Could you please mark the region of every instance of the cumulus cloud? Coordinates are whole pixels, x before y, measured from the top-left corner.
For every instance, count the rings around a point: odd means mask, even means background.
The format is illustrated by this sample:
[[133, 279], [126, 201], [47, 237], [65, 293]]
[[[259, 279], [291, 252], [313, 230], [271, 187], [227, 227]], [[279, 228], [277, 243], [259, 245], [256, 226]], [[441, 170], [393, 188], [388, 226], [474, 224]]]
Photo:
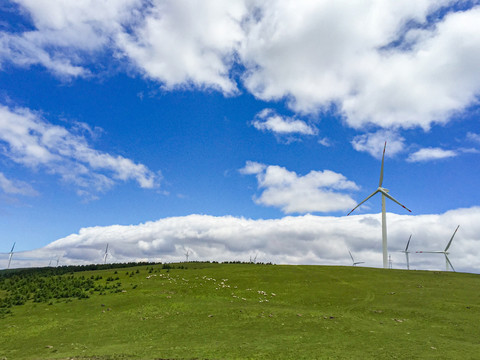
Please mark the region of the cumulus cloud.
[[[228, 1], [210, 0], [195, 2], [184, 0], [124, 0], [118, 1], [16, 0], [31, 21], [31, 30], [0, 31], [0, 63], [12, 62], [21, 66], [39, 64], [58, 74], [70, 76], [85, 76], [94, 73], [97, 62], [111, 56], [120, 64], [158, 82], [166, 89], [181, 87], [212, 88], [229, 95], [238, 93], [238, 78], [246, 89], [259, 99], [273, 101], [286, 99], [292, 110], [304, 114], [314, 114], [335, 108], [349, 126], [360, 129], [373, 125], [382, 128], [430, 128], [434, 123], [446, 123], [452, 114], [459, 112], [476, 102], [480, 91], [480, 33], [477, 25], [480, 20], [480, 7], [474, 5], [461, 11], [454, 9], [455, 2], [451, 0], [408, 0], [400, 2], [393, 0], [355, 1], [351, 2], [275, 0], [271, 1], [241, 0]], [[266, 129], [273, 130], [274, 125], [262, 123]]]
[[445, 150], [437, 147], [435, 148], [429, 147], [431, 148], [424, 148], [417, 151], [409, 155], [406, 161], [413, 162], [423, 162], [442, 159], [455, 157], [459, 154], [455, 151], [451, 150]]
[[[193, 261], [248, 261], [253, 253], [258, 253], [257, 261], [281, 264], [305, 264], [352, 265], [348, 250], [352, 251], [358, 261], [365, 261], [365, 266], [382, 268], [381, 214], [366, 214], [346, 217], [319, 216], [309, 215], [268, 220], [255, 220], [228, 216], [220, 217], [201, 215], [167, 218], [137, 225], [82, 228], [79, 232], [55, 241], [40, 249], [16, 254], [12, 262], [13, 267], [32, 265], [48, 265], [49, 260], [61, 257], [61, 264], [102, 263], [106, 244], [109, 244], [109, 261], [118, 262], [149, 260], [166, 262], [181, 261], [185, 259], [185, 249], [190, 249], [189, 259]], [[388, 244], [394, 268], [406, 268], [405, 257], [396, 251], [404, 249], [408, 238], [412, 233], [410, 261], [410, 269], [445, 269], [445, 262], [442, 254], [416, 254], [415, 251], [430, 250], [443, 250], [459, 223], [460, 227], [450, 248], [450, 260], [457, 271], [480, 272], [480, 238], [479, 207], [448, 211], [447, 213], [413, 216], [388, 213]], [[6, 253], [0, 263], [5, 266], [8, 258]]]
[[266, 169], [266, 165], [256, 162], [251, 161], [247, 161], [245, 167], [239, 170], [240, 173], [246, 175], [258, 174], [262, 172]]
[[85, 137], [71, 132], [64, 127], [51, 124], [39, 114], [25, 108], [17, 108], [13, 109], [0, 105], [0, 141], [2, 153], [15, 162], [30, 168], [44, 168], [50, 173], [58, 174], [65, 181], [76, 185], [79, 194], [92, 196], [97, 192], [105, 191], [117, 181], [135, 180], [142, 188], [155, 188], [158, 184], [158, 176], [142, 164], [138, 164], [129, 159], [120, 156], [116, 156], [96, 150], [89, 145]]
[[305, 135], [316, 135], [318, 131], [315, 127], [309, 125], [304, 121], [289, 117], [278, 115], [273, 109], [264, 109], [255, 116], [255, 119], [252, 123], [255, 128], [261, 131], [268, 131], [278, 135], [298, 134]]
[[244, 78], [247, 88], [258, 97], [265, 100], [289, 99], [292, 108], [300, 112], [309, 113], [326, 109], [332, 104], [336, 104], [351, 127], [360, 128], [372, 123], [381, 127], [400, 127], [407, 128], [418, 126], [428, 129], [433, 122], [444, 122], [453, 111], [461, 110], [473, 102], [480, 89], [480, 70], [473, 68], [480, 56], [478, 49], [480, 38], [476, 26], [480, 17], [480, 7], [457, 13], [448, 13], [442, 18], [428, 16], [449, 3], [449, 1], [407, 1], [400, 4], [394, 1], [352, 2], [347, 3], [325, 1], [300, 3], [286, 0], [265, 3], [261, 8], [261, 18], [248, 24], [247, 42], [240, 53], [248, 69]]
[[374, 133], [369, 133], [356, 136], [351, 143], [354, 149], [358, 151], [366, 152], [378, 159], [382, 158], [383, 150], [386, 141], [387, 142], [388, 150], [385, 156], [392, 156], [404, 150], [404, 141], [406, 140], [395, 131], [389, 130], [380, 130]]
[[241, 21], [247, 11], [243, 1], [229, 1], [211, 0], [198, 3], [182, 0], [170, 1], [156, 0], [152, 1], [132, 0], [110, 1], [45, 1], [17, 0], [30, 16], [35, 29], [19, 33], [0, 33], [0, 60], [12, 62], [21, 66], [40, 64], [58, 75], [83, 76], [90, 74], [91, 60], [105, 54], [112, 54], [115, 59], [125, 59], [128, 64], [148, 78], [160, 81], [166, 89], [182, 86], [212, 87], [229, 95], [238, 90], [235, 82], [230, 79], [230, 69], [235, 59], [235, 50], [243, 37]]
[[230, 77], [230, 70], [235, 61], [235, 52], [244, 36], [241, 26], [241, 22], [247, 11], [245, 2], [240, 0], [229, 1], [213, 0], [198, 2], [193, 2], [186, 0], [176, 0], [174, 1], [154, 1], [152, 7], [145, 13], [143, 18], [130, 34], [123, 32], [119, 34], [117, 44], [119, 48], [146, 76], [162, 82], [166, 88], [170, 89], [180, 85], [192, 85], [200, 87], [213, 87], [227, 94], [235, 93], [238, 89], [235, 83]]
[[255, 162], [247, 162], [245, 167], [239, 171], [245, 174], [255, 174], [258, 182], [258, 188], [262, 190], [261, 196], [254, 198], [255, 202], [260, 205], [271, 206], [279, 208], [285, 213], [327, 212], [345, 210], [355, 206], [355, 201], [348, 195], [339, 192], [359, 189], [354, 182], [348, 180], [341, 174], [329, 170], [319, 171], [312, 171], [306, 175], [300, 176], [293, 171], [289, 171], [284, 167], [260, 164]]

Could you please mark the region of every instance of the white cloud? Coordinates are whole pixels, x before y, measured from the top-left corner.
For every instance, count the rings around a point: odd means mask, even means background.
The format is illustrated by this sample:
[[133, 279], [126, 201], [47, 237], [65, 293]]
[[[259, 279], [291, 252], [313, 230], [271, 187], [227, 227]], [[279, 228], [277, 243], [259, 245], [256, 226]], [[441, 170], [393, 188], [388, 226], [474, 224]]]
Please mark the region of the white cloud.
[[43, 0], [17, 0], [19, 4], [29, 13], [36, 29], [19, 34], [0, 33], [0, 60], [12, 62], [22, 66], [40, 64], [58, 75], [81, 76], [90, 74], [91, 59], [98, 59], [98, 54], [111, 53], [118, 60], [123, 58], [146, 77], [159, 81], [168, 89], [186, 85], [214, 88], [228, 94], [236, 93], [237, 88], [229, 73], [235, 58], [236, 47], [243, 38], [241, 22], [247, 10], [242, 0], [225, 2], [220, 0], [203, 1], [198, 3], [184, 0], [167, 1], [161, 0], [148, 1], [136, 0], [105, 1]]
[[260, 163], [249, 161], [247, 161], [245, 167], [239, 170], [240, 173], [246, 175], [258, 174], [262, 172], [266, 169], [266, 165]]
[[261, 131], [269, 131], [279, 135], [297, 134], [306, 135], [316, 135], [318, 131], [315, 127], [308, 125], [305, 121], [279, 115], [273, 109], [264, 109], [255, 116], [255, 119], [252, 123], [255, 128]]
[[64, 181], [75, 184], [78, 188], [78, 193], [84, 195], [92, 195], [96, 192], [104, 191], [113, 185], [115, 180], [127, 181], [134, 180], [143, 188], [152, 188], [157, 186], [158, 176], [151, 171], [143, 164], [136, 164], [131, 160], [120, 156], [116, 156], [96, 150], [89, 145], [84, 137], [73, 133], [63, 127], [51, 124], [37, 113], [24, 108], [17, 108], [13, 109], [0, 105], [0, 141], [4, 155], [19, 164], [32, 168], [44, 167], [49, 173], [59, 174]]
[[192, 85], [200, 87], [213, 87], [227, 94], [235, 93], [237, 89], [235, 82], [231, 79], [229, 74], [231, 67], [234, 63], [236, 50], [244, 37], [241, 26], [241, 22], [247, 11], [245, 1], [235, 0], [226, 2], [222, 0], [214, 0], [195, 2], [183, 0], [173, 1], [153, 1], [153, 6], [134, 29], [132, 34], [119, 33], [117, 37], [117, 47], [148, 77], [162, 82], [166, 88], [171, 89], [181, 85]]
[[29, 196], [35, 196], [39, 193], [29, 184], [25, 182], [18, 180], [12, 180], [7, 178], [4, 174], [0, 172], [0, 189], [4, 191], [5, 193], [10, 194], [15, 194]]
[[332, 142], [326, 137], [323, 138], [319, 140], [318, 139], [318, 143], [326, 147], [330, 147], [332, 146]]
[[95, 52], [101, 52], [110, 47], [117, 33], [135, 19], [142, 2], [138, 0], [100, 1], [89, 0], [85, 1], [63, 0], [15, 0], [30, 17], [35, 29], [16, 34], [6, 33], [0, 33], [0, 60], [13, 62], [21, 66], [27, 66], [35, 64], [41, 64], [51, 71], [59, 75], [76, 76], [88, 75], [89, 71], [84, 67]]
[[475, 148], [460, 148], [456, 151], [463, 153], [472, 154], [479, 154], [480, 152], [480, 150]]
[[[35, 29], [23, 32], [0, 32], [0, 63], [11, 62], [25, 66], [40, 64], [58, 74], [83, 77], [94, 71], [100, 55], [112, 55], [115, 60], [161, 83], [167, 90], [185, 86], [216, 89], [226, 94], [237, 94], [236, 78], [240, 77], [248, 90], [258, 98], [268, 100], [287, 99], [292, 109], [300, 113], [316, 113], [336, 107], [349, 126], [362, 129], [371, 124], [384, 128], [428, 128], [435, 123], [446, 123], [452, 114], [463, 110], [476, 101], [480, 88], [480, 33], [477, 25], [480, 20], [480, 6], [460, 11], [445, 8], [455, 3], [450, 0], [407, 0], [400, 2], [394, 0], [354, 1], [349, 2], [276, 0], [269, 1], [243, 0], [228, 1], [210, 0], [195, 2], [184, 0], [123, 0], [119, 1], [17, 0], [29, 16]], [[442, 9], [447, 12], [444, 17], [431, 16]]]
[[413, 162], [422, 162], [442, 159], [455, 157], [459, 154], [455, 151], [451, 150], [446, 150], [439, 148], [433, 148], [424, 148], [417, 151], [409, 155], [406, 161]]
[[31, 42], [31, 40], [15, 35], [8, 35], [0, 33], [0, 67], [3, 62], [11, 62], [19, 66], [27, 67], [36, 64], [40, 64], [54, 73], [61, 77], [68, 76], [74, 77], [88, 74], [88, 71], [80, 66], [74, 65], [72, 64], [71, 59], [64, 57], [54, 57], [41, 47]]
[[255, 198], [255, 202], [260, 205], [271, 206], [279, 208], [285, 213], [328, 212], [346, 210], [356, 205], [355, 201], [348, 195], [340, 193], [339, 191], [352, 190], [357, 190], [358, 188], [354, 182], [348, 180], [342, 175], [329, 170], [319, 171], [312, 171], [304, 176], [298, 176], [295, 172], [289, 171], [283, 167], [277, 166], [269, 166], [253, 162], [247, 162], [246, 167], [239, 171], [245, 174], [255, 174], [258, 182], [258, 186], [262, 191], [261, 195]]
[[480, 134], [472, 133], [473, 132], [468, 132], [466, 137], [468, 141], [469, 140], [475, 142], [480, 143]]
[[[252, 253], [258, 253], [257, 261], [281, 264], [314, 264], [351, 265], [348, 249], [352, 251], [358, 261], [365, 261], [365, 266], [382, 267], [381, 214], [366, 214], [346, 217], [316, 216], [309, 215], [271, 220], [255, 220], [228, 216], [220, 217], [202, 215], [168, 218], [136, 225], [125, 226], [115, 225], [103, 227], [82, 228], [79, 232], [53, 242], [41, 249], [16, 254], [12, 262], [12, 266], [48, 265], [49, 260], [61, 255], [61, 264], [102, 263], [106, 244], [109, 243], [109, 261], [118, 262], [149, 260], [168, 262], [185, 260], [184, 248], [191, 249], [190, 261], [248, 261]], [[459, 223], [460, 227], [450, 248], [450, 260], [457, 271], [480, 272], [480, 238], [479, 207], [459, 209], [440, 214], [412, 216], [388, 213], [388, 247], [392, 257], [394, 268], [406, 268], [405, 257], [395, 251], [404, 249], [409, 236], [413, 234], [410, 246], [410, 265], [412, 269], [445, 270], [444, 258], [435, 254], [415, 254], [420, 250], [443, 250]], [[0, 262], [5, 267], [8, 258], [6, 254]], [[37, 258], [37, 261], [22, 261], [21, 258]]]
[[[383, 127], [400, 127], [407, 128], [419, 126], [427, 129], [434, 122], [445, 122], [452, 112], [460, 111], [473, 102], [480, 89], [480, 69], [474, 65], [480, 61], [480, 36], [476, 26], [480, 18], [480, 7], [457, 13], [450, 13], [434, 24], [427, 24], [427, 16], [451, 1], [372, 1], [368, 3], [357, 1], [347, 3], [326, 1], [308, 2], [285, 1], [267, 2], [260, 6], [262, 17], [257, 21], [250, 21], [247, 33], [247, 40], [241, 52], [242, 58], [248, 69], [245, 78], [246, 87], [258, 97], [265, 100], [289, 99], [292, 108], [300, 112], [310, 113], [329, 108], [332, 103], [337, 105], [351, 127], [360, 128], [373, 124]], [[394, 47], [389, 44], [399, 40], [399, 45]], [[421, 27], [410, 27], [416, 22]]]
[[382, 158], [383, 150], [386, 140], [388, 150], [385, 155], [390, 157], [404, 150], [404, 141], [406, 140], [395, 131], [387, 130], [379, 130], [379, 131], [356, 136], [351, 143], [355, 150], [366, 152], [378, 159]]

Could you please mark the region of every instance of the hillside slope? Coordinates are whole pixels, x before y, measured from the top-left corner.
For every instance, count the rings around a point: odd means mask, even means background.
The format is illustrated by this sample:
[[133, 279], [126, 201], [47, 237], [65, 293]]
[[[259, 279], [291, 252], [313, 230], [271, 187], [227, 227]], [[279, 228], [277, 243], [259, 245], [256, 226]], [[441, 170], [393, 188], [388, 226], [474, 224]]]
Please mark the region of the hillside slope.
[[56, 299], [45, 302], [27, 301], [24, 305], [12, 307], [12, 313], [0, 318], [0, 359], [329, 359], [477, 359], [480, 352], [480, 276], [472, 274], [374, 269], [357, 267], [293, 266], [237, 264], [187, 263], [174, 265], [175, 269], [165, 269], [160, 265], [80, 272], [62, 276], [92, 278], [97, 285], [114, 284], [101, 291], [90, 290], [86, 299]]

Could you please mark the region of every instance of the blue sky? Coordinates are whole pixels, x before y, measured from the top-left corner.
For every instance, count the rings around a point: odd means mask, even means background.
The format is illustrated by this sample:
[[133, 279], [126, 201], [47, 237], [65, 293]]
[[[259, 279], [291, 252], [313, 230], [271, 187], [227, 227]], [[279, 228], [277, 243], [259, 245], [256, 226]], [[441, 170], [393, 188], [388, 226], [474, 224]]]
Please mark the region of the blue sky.
[[[191, 248], [193, 260], [246, 260], [255, 252], [265, 261], [292, 263], [349, 264], [349, 248], [369, 266], [380, 266], [380, 198], [373, 198], [347, 219], [346, 214], [377, 187], [383, 146], [387, 140], [384, 185], [393, 196], [412, 210], [411, 215], [392, 202], [387, 203], [391, 252], [403, 247], [411, 232], [414, 250], [445, 246], [457, 224], [461, 224], [451, 255], [459, 270], [479, 272], [480, 262], [470, 257], [479, 253], [478, 226], [480, 165], [479, 95], [480, 91], [480, 8], [477, 1], [381, 1], [348, 3], [238, 0], [230, 2], [149, 1], [133, 0], [98, 2], [19, 0], [0, 4], [0, 251], [5, 259], [12, 245], [39, 262], [18, 262], [16, 266], [40, 264], [51, 256], [63, 256], [63, 263], [97, 262], [109, 240], [112, 261], [147, 259], [171, 261], [183, 258], [184, 249]], [[444, 266], [440, 258], [417, 258], [417, 268], [434, 269]], [[252, 227], [250, 239], [232, 234], [238, 226]], [[396, 253], [394, 260], [400, 269], [404, 260]], [[116, 237], [102, 237], [115, 230]], [[219, 230], [215, 236], [204, 235]]]

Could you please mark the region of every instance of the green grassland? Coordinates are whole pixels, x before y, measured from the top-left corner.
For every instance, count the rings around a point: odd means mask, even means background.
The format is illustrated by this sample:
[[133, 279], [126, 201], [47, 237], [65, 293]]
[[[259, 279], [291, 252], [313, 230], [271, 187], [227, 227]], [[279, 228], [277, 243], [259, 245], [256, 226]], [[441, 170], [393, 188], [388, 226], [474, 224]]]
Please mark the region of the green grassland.
[[[0, 359], [289, 359], [480, 359], [480, 276], [472, 274], [418, 271], [388, 270], [356, 267], [292, 266], [246, 264], [175, 263], [173, 269], [164, 269], [161, 264], [127, 268], [77, 272], [66, 276], [94, 278], [95, 284], [105, 286], [109, 277], [111, 287], [88, 291], [89, 298], [60, 298], [42, 302], [27, 301], [24, 305], [13, 306], [10, 313], [0, 318]], [[0, 291], [0, 297], [6, 296], [6, 291]]]

